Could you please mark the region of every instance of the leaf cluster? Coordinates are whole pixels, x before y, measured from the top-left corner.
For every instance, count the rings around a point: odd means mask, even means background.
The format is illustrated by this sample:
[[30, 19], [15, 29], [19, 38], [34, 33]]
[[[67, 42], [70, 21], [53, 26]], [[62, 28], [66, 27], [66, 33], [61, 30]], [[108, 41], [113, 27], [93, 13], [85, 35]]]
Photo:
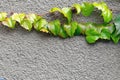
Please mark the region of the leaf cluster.
[[[112, 11], [110, 10], [105, 2], [101, 2], [99, 3], [95, 2], [93, 3], [85, 2], [81, 4], [73, 4], [72, 7], [66, 7], [61, 9], [56, 7], [50, 9], [50, 13], [53, 13], [58, 12], [62, 14], [67, 20], [67, 22], [63, 24], [61, 23], [59, 19], [54, 20], [49, 22], [44, 18], [42, 16], [35, 14], [16, 13], [12, 14], [9, 18], [6, 12], [0, 12], [0, 21], [3, 25], [8, 27], [12, 29], [14, 29], [16, 25], [16, 23], [19, 23], [21, 27], [22, 27], [27, 30], [30, 31], [34, 28], [35, 30], [51, 34], [55, 36], [59, 36], [63, 38], [72, 37], [78, 35], [85, 35], [86, 37], [86, 41], [89, 43], [94, 43], [98, 40], [100, 39], [111, 40], [111, 39], [115, 42], [113, 43], [118, 43], [120, 39], [120, 15], [116, 16], [113, 20], [113, 23], [109, 23], [112, 21]], [[72, 16], [74, 13], [78, 15], [79, 14], [81, 13], [84, 16], [89, 16], [91, 15], [95, 8], [96, 8], [101, 11], [101, 15], [103, 18], [104, 22], [103, 24], [89, 23], [79, 23], [75, 21], [72, 21]]]

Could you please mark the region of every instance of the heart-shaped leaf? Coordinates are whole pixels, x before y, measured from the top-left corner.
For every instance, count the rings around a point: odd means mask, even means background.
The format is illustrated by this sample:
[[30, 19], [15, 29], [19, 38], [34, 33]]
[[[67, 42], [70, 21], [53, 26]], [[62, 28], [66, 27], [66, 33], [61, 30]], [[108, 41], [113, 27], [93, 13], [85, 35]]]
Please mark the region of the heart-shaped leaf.
[[111, 34], [109, 30], [104, 28], [101, 30], [101, 33], [100, 37], [101, 39], [105, 39], [110, 40]]
[[34, 28], [38, 31], [39, 31], [44, 28], [48, 29], [46, 27], [48, 23], [45, 19], [40, 19], [40, 20], [34, 23]]
[[85, 32], [86, 36], [86, 39], [88, 43], [95, 43], [97, 39], [98, 40], [100, 36], [100, 34], [97, 30], [97, 28], [95, 28], [92, 24], [92, 27], [88, 27]]
[[26, 14], [22, 13], [17, 14], [19, 13], [15, 13], [11, 16], [12, 20], [18, 21], [17, 22], [21, 23], [25, 17], [25, 15]]
[[81, 6], [81, 11], [82, 15], [86, 16], [90, 16], [92, 13], [94, 9], [94, 8], [93, 4], [86, 2], [84, 2]]
[[60, 21], [59, 20], [55, 20], [53, 21], [48, 24], [48, 28], [51, 33], [56, 36], [59, 34], [61, 25], [60, 26]]
[[113, 21], [115, 26], [116, 31], [116, 35], [120, 35], [120, 14], [118, 15], [117, 15]]
[[1, 12], [0, 15], [0, 21], [4, 21], [7, 16], [7, 13], [3, 12]]
[[111, 36], [112, 39], [115, 44], [117, 44], [118, 43], [120, 39], [120, 35], [116, 35], [116, 32], [114, 32]]
[[95, 27], [91, 27], [93, 28], [87, 28], [85, 32], [86, 35], [89, 36], [100, 36], [100, 34]]
[[102, 11], [102, 15], [105, 23], [107, 23], [111, 21], [112, 19], [112, 11], [110, 10], [105, 2], [101, 2], [101, 3], [94, 2], [93, 5], [97, 8]]
[[25, 19], [22, 20], [21, 25], [23, 28], [29, 31], [31, 31], [32, 27], [32, 25], [31, 21], [25, 18]]
[[61, 9], [59, 8], [54, 7], [56, 8], [53, 8], [49, 11], [52, 12], [57, 12], [57, 11], [64, 15], [64, 17], [66, 17], [68, 21], [68, 23], [70, 23], [72, 18], [72, 12], [71, 8], [66, 8], [68, 7], [64, 8]]
[[68, 25], [64, 25], [64, 29], [69, 36], [72, 37], [73, 37], [77, 28], [77, 22], [71, 22], [71, 24], [70, 25], [66, 24]]
[[8, 27], [13, 29], [14, 28], [15, 28], [16, 21], [15, 21], [10, 18], [6, 18], [2, 23], [3, 25], [8, 26]]
[[83, 29], [82, 28], [78, 23], [77, 28], [75, 32], [75, 35], [80, 35]]
[[34, 23], [41, 19], [42, 17], [36, 14], [29, 14], [25, 16], [28, 18], [26, 19], [28, 19], [32, 22], [30, 23]]
[[63, 26], [61, 26], [60, 31], [58, 35], [63, 38], [67, 38], [68, 36], [66, 32], [64, 31]]
[[99, 36], [86, 36], [86, 41], [89, 43], [95, 43], [99, 38]]

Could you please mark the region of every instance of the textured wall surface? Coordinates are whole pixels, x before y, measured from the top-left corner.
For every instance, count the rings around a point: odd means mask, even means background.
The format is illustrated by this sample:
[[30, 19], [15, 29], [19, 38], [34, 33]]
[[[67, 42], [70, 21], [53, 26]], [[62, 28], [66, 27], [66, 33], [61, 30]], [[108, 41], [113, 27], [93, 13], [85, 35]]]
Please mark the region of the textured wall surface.
[[[50, 36], [45, 34], [39, 33], [33, 30], [34, 31], [29, 32], [19, 27], [18, 26], [15, 30], [11, 30], [7, 28], [0, 26], [0, 77], [4, 77], [8, 80], [120, 80], [120, 43], [116, 46], [112, 41], [108, 42], [100, 41], [93, 45], [90, 45], [86, 43], [84, 37], [82, 36], [78, 36], [71, 38], [66, 39], [62, 39], [57, 37]], [[1, 0], [0, 3], [0, 12], [3, 11], [10, 13], [11, 12], [17, 12], [34, 13], [38, 13], [38, 14], [47, 12], [50, 8], [58, 6], [59, 7], [65, 7], [69, 6], [74, 3], [82, 3], [83, 1], [87, 1], [92, 2], [97, 0]], [[119, 13], [120, 13], [120, 0], [105, 0], [113, 11], [115, 15]], [[78, 20], [80, 19], [84, 21], [91, 19], [96, 21], [99, 22], [99, 20], [94, 14], [94, 17], [90, 15], [89, 19], [84, 17], [85, 18], [77, 18]]]

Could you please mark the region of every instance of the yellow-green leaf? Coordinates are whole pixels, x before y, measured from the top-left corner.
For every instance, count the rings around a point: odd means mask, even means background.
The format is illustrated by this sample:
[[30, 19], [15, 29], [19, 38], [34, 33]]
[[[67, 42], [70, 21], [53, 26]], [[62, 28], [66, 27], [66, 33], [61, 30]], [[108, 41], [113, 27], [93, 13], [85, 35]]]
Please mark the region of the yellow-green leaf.
[[32, 25], [31, 21], [27, 19], [23, 19], [22, 23], [21, 21], [21, 26], [25, 29], [29, 31], [31, 31], [32, 27]]
[[39, 31], [44, 28], [47, 29], [46, 27], [48, 23], [45, 19], [40, 19], [40, 20], [34, 23], [34, 28], [38, 31]]
[[7, 16], [7, 13], [3, 12], [0, 12], [0, 21], [4, 21]]
[[101, 3], [94, 2], [93, 5], [97, 8], [102, 11], [102, 15], [105, 23], [107, 23], [111, 21], [112, 19], [112, 11], [110, 10], [105, 2], [101, 2]]
[[63, 38], [67, 38], [68, 36], [66, 32], [64, 31], [63, 26], [61, 26], [60, 31], [58, 35]]
[[64, 8], [61, 9], [59, 8], [54, 7], [56, 8], [53, 8], [49, 11], [52, 12], [57, 12], [57, 11], [64, 15], [64, 17], [66, 17], [68, 21], [68, 23], [70, 23], [72, 18], [72, 12], [71, 8], [66, 8], [68, 7]]
[[42, 17], [36, 14], [29, 14], [25, 16], [28, 18], [26, 19], [28, 19], [32, 22], [30, 23], [34, 23], [41, 19]]
[[57, 36], [59, 34], [61, 25], [60, 26], [60, 21], [59, 20], [55, 20], [53, 21], [48, 24], [48, 28], [53, 35]]
[[16, 21], [15, 21], [10, 18], [6, 18], [2, 23], [4, 25], [8, 27], [13, 29], [14, 28], [15, 28]]
[[15, 13], [11, 16], [12, 20], [14, 20], [20, 23], [22, 22], [25, 16], [25, 14], [23, 13]]
[[76, 10], [78, 15], [79, 13], [80, 15], [81, 9], [81, 5], [79, 4], [73, 4], [73, 6]]
[[69, 24], [65, 25], [64, 24], [64, 29], [69, 36], [72, 37], [73, 37], [77, 28], [77, 22], [71, 22], [70, 26]]

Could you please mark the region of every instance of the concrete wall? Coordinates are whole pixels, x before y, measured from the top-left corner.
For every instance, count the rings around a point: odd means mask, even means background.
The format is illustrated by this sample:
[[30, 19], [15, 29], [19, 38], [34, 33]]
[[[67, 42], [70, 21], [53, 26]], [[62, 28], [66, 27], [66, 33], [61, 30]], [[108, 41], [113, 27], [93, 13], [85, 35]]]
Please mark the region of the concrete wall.
[[[112, 42], [100, 41], [93, 45], [91, 45], [87, 44], [83, 36], [78, 36], [71, 38], [66, 39], [62, 39], [57, 37], [53, 37], [45, 34], [39, 33], [33, 30], [34, 31], [29, 32], [23, 29], [18, 26], [15, 30], [11, 30], [7, 28], [0, 26], [0, 77], [4, 77], [8, 80], [120, 80], [120, 44], [116, 45]], [[11, 12], [17, 12], [34, 13], [38, 13], [38, 14], [47, 12], [50, 8], [55, 7], [66, 7], [71, 5], [74, 3], [82, 3], [83, 1], [87, 1], [91, 2], [96, 1], [100, 1], [98, 0], [1, 0], [0, 3], [0, 12], [3, 11], [10, 13]], [[106, 0], [106, 1], [111, 9], [113, 9], [114, 15], [120, 13], [120, 0]], [[77, 18], [77, 20], [89, 21], [89, 19], [99, 22], [99, 19], [95, 19], [98, 17], [94, 15], [88, 18], [82, 17]]]

